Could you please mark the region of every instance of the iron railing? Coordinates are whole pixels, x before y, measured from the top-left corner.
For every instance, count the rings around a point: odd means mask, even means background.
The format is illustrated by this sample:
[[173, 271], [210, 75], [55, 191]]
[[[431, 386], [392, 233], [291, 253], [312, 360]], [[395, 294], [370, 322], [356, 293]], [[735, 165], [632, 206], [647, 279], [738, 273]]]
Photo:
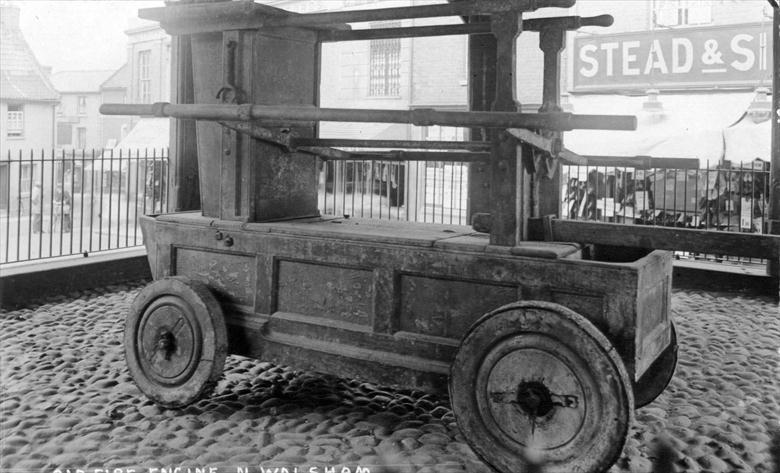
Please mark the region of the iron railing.
[[467, 192], [468, 164], [458, 162], [355, 160], [343, 161], [328, 161], [323, 163], [319, 196], [320, 209], [322, 213], [358, 217], [401, 220], [416, 222], [468, 225], [467, 208]]
[[[767, 211], [769, 192], [769, 163], [758, 160], [751, 163], [704, 163], [704, 168], [682, 169], [655, 168], [647, 169], [600, 166], [562, 166], [562, 218], [658, 226], [667, 226], [734, 232], [765, 233], [768, 222]], [[730, 257], [726, 255], [694, 254], [676, 251], [677, 259], [764, 264], [766, 260]]]
[[5, 154], [0, 161], [0, 264], [79, 254], [86, 256], [96, 252], [142, 245], [142, 235], [138, 224], [140, 215], [167, 211], [168, 150], [158, 150], [103, 150], [60, 152], [43, 150]]
[[[167, 183], [169, 168], [167, 150], [113, 151], [8, 154], [0, 164], [0, 263], [6, 263], [132, 247], [143, 244], [138, 221], [140, 215], [167, 211]], [[706, 163], [702, 169], [654, 168], [595, 166], [562, 166], [561, 218], [645, 225], [688, 227], [712, 230], [761, 233], [766, 230], [769, 187], [769, 163], [757, 161], [750, 164]], [[468, 225], [468, 164], [459, 162], [360, 160], [322, 162], [319, 190], [319, 209], [324, 214], [445, 224]], [[713, 261], [764, 264], [763, 260], [677, 252], [677, 258], [701, 259]], [[36, 184], [41, 184], [40, 194], [36, 197]]]

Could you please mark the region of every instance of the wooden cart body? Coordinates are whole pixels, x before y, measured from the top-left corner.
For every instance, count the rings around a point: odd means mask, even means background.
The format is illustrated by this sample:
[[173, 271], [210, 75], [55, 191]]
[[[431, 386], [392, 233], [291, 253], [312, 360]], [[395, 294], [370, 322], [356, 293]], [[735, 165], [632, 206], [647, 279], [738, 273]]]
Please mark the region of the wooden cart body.
[[456, 351], [468, 328], [484, 314], [514, 301], [533, 300], [556, 302], [584, 316], [609, 337], [635, 382], [670, 343], [671, 253], [656, 250], [633, 262], [586, 261], [578, 244], [527, 242], [512, 248], [489, 245], [488, 236], [466, 227], [348, 218], [315, 218], [297, 222], [245, 223], [216, 220], [192, 212], [145, 217], [142, 222], [151, 266], [155, 279], [179, 275], [203, 281], [215, 292], [227, 315], [231, 353], [388, 385], [409, 386], [446, 393], [447, 376]]
[[[399, 8], [300, 15], [246, 1], [171, 5], [144, 13], [182, 40], [177, 55], [190, 54], [190, 67], [177, 67], [179, 104], [103, 105], [101, 111], [116, 114], [147, 114], [199, 120], [190, 131], [179, 121], [176, 134], [177, 160], [197, 158], [201, 210], [143, 217], [142, 228], [155, 281], [138, 294], [127, 318], [124, 347], [130, 371], [142, 391], [164, 407], [183, 407], [211, 390], [220, 377], [227, 352], [381, 384], [449, 393], [458, 424], [477, 454], [503, 473], [523, 470], [526, 447], [539, 445], [549, 472], [601, 472], [615, 461], [629, 432], [634, 406], [650, 403], [670, 381], [676, 361], [676, 340], [670, 317], [671, 252], [646, 250], [640, 256], [620, 258], [589, 245], [533, 240], [531, 222], [556, 212], [560, 158], [580, 163], [583, 158], [562, 148], [561, 131], [572, 129], [634, 129], [636, 117], [567, 114], [559, 108], [559, 63], [566, 32], [584, 25], [611, 25], [611, 17], [522, 19], [523, 12], [546, 6], [570, 7], [574, 0], [470, 0]], [[392, 151], [385, 159], [469, 161], [469, 209], [475, 230], [470, 227], [320, 216], [317, 208], [318, 159], [375, 159], [378, 154], [344, 151], [349, 142], [317, 139], [319, 121], [379, 122], [471, 127], [473, 142], [393, 142], [390, 147], [441, 151]], [[470, 33], [470, 111], [325, 109], [318, 106], [322, 42]], [[517, 37], [524, 28], [538, 31], [544, 56], [544, 103], [538, 114], [522, 114], [514, 98]], [[351, 31], [345, 23], [458, 15], [467, 21], [461, 24]], [[385, 149], [387, 142], [364, 140], [359, 147]], [[535, 231], [536, 240], [553, 239], [550, 233]]]

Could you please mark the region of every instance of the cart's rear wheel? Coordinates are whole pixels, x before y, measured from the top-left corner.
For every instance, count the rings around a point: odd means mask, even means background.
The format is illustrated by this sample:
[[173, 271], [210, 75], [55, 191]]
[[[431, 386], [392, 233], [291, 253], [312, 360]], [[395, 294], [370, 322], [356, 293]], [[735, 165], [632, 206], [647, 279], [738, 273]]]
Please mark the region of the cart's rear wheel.
[[636, 407], [639, 408], [649, 404], [663, 392], [670, 382], [673, 377], [676, 368], [678, 347], [676, 330], [674, 324], [670, 321], [670, 326], [671, 336], [669, 345], [655, 361], [651, 365], [642, 376], [634, 385], [633, 389]]
[[185, 277], [172, 277], [153, 282], [142, 289], [133, 302], [126, 321], [124, 337], [125, 358], [131, 375], [141, 391], [159, 405], [169, 408], [176, 408], [186, 406], [211, 391], [222, 373], [227, 353], [227, 331], [221, 307], [205, 284]]
[[484, 316], [472, 326], [463, 340], [452, 365], [449, 388], [454, 413], [464, 436], [478, 455], [497, 470], [504, 473], [524, 471], [524, 459], [530, 448], [547, 472], [600, 472], [612, 465], [622, 450], [633, 416], [633, 398], [630, 381], [622, 361], [604, 335], [588, 320], [572, 311], [556, 304], [541, 302], [520, 302], [505, 306]]

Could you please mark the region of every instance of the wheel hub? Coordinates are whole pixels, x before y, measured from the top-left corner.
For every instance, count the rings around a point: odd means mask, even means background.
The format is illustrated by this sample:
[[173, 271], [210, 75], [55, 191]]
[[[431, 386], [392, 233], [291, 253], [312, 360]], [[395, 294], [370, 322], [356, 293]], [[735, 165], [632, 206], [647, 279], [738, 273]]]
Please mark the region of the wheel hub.
[[171, 357], [176, 351], [176, 341], [175, 337], [173, 333], [169, 331], [164, 331], [160, 336], [158, 343], [158, 348], [161, 353], [166, 361], [170, 361]]
[[538, 418], [546, 416], [555, 406], [551, 392], [543, 383], [536, 381], [525, 381], [518, 384], [516, 402], [522, 411], [528, 414], [529, 416]]
[[137, 349], [142, 368], [150, 378], [163, 385], [176, 385], [186, 379], [195, 368], [200, 355], [199, 342], [199, 329], [189, 309], [181, 300], [163, 297], [154, 302], [142, 317], [137, 334]]

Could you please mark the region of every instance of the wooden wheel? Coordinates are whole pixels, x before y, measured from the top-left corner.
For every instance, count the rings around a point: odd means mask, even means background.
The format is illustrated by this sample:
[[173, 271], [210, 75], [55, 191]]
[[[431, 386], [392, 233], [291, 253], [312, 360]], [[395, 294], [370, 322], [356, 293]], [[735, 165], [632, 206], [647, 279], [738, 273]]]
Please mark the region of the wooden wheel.
[[642, 407], [649, 404], [664, 391], [670, 382], [674, 374], [677, 362], [677, 356], [678, 348], [676, 330], [674, 324], [670, 322], [671, 337], [669, 345], [662, 353], [651, 365], [642, 376], [634, 385], [633, 389], [635, 400], [635, 404], [637, 408]]
[[633, 416], [633, 396], [625, 367], [606, 337], [585, 318], [559, 305], [545, 302], [521, 302], [505, 306], [484, 316], [472, 326], [464, 338], [452, 364], [449, 388], [453, 410], [463, 435], [481, 458], [502, 473], [524, 471], [525, 454], [532, 448], [546, 472], [602, 472], [613, 464], [622, 450]]
[[176, 408], [186, 406], [211, 391], [222, 373], [227, 353], [227, 331], [221, 307], [205, 284], [183, 277], [173, 277], [156, 281], [146, 286], [134, 300], [127, 318], [124, 335], [125, 358], [131, 375], [141, 391], [159, 405], [169, 408]]

